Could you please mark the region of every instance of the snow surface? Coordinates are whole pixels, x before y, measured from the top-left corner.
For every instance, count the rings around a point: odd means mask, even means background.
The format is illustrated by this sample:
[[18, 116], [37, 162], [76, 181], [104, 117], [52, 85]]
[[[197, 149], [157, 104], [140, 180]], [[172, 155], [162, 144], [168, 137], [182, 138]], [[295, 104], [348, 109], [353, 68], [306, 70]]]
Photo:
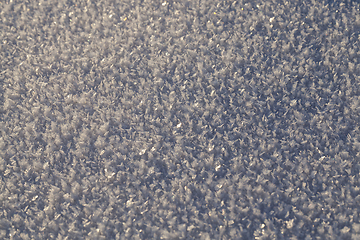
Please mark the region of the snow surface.
[[232, 0], [160, 0], [84, 0], [34, 1], [0, 0], [0, 239], [360, 239], [360, 64], [360, 6], [357, 1], [273, 0], [260, 1]]

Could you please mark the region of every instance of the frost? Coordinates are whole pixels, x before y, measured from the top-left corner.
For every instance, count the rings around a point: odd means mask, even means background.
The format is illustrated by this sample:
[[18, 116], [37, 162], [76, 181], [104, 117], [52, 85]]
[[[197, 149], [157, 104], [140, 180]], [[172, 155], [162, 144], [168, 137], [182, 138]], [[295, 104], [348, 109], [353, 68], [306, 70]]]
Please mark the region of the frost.
[[271, 239], [357, 239], [360, 231], [357, 206], [359, 202], [360, 94], [358, 27], [360, 22], [358, 1], [286, 1], [281, 5], [274, 1], [163, 1], [158, 2], [144, 1], [136, 5], [133, 1], [58, 1], [57, 5], [49, 1], [9, 1], [1, 3], [0, 89], [0, 239]]
[[139, 153], [140, 156], [145, 154], [146, 150], [147, 149], [142, 149]]
[[213, 150], [215, 146], [213, 145], [211, 145], [208, 147], [208, 151], [211, 152]]
[[219, 165], [215, 167], [215, 171], [219, 171], [220, 170], [222, 166], [220, 165]]

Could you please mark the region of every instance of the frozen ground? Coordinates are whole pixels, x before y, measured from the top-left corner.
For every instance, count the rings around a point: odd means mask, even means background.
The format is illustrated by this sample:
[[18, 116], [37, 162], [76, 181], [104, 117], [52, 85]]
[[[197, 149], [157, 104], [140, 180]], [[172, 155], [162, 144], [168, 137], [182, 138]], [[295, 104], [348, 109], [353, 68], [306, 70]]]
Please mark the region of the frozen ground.
[[360, 72], [359, 59], [360, 5], [355, 1], [282, 1], [278, 0], [256, 1], [155, 1], [151, 0], [137, 1], [124, 0], [102, 1], [33, 1], [3, 0], [0, 4], [0, 239], [337, 239], [360, 239], [360, 123]]

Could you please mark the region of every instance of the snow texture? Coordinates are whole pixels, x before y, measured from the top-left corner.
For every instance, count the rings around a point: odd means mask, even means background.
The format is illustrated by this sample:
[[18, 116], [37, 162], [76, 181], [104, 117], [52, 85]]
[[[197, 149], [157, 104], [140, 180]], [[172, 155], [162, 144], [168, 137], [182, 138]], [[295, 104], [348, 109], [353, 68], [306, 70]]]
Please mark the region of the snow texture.
[[358, 1], [320, 0], [247, 0], [67, 0], [49, 1], [1, 0], [0, 5], [0, 239], [253, 239], [360, 239], [360, 37], [360, 6]]

